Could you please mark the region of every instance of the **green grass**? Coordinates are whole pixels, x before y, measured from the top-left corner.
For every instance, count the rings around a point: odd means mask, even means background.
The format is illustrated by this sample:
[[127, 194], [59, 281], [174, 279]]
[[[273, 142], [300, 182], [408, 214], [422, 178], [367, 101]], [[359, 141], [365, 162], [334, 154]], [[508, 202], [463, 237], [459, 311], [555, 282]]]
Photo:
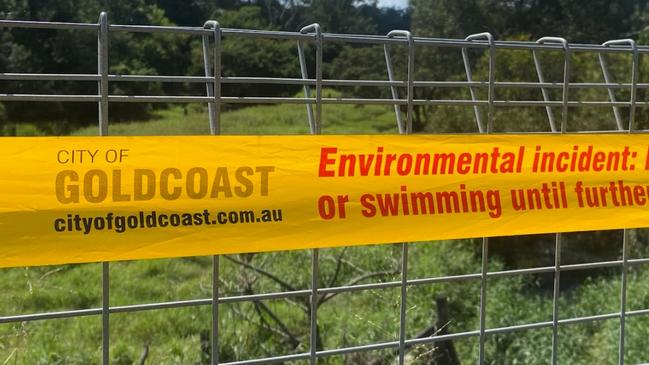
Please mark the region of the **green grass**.
[[[201, 333], [210, 329], [209, 306], [195, 308], [173, 309], [111, 315], [111, 357], [114, 364], [131, 364], [139, 358], [145, 346], [149, 346], [149, 364], [194, 364], [201, 360]], [[81, 318], [0, 325], [0, 362], [8, 364], [76, 364], [97, 363], [100, 357], [101, 325], [99, 316]], [[100, 264], [48, 267], [5, 269], [2, 276], [3, 294], [0, 311], [11, 314], [100, 307]], [[113, 306], [161, 301], [206, 298], [210, 296], [211, 258], [192, 258], [123, 262], [111, 264], [111, 302]], [[398, 340], [399, 292], [397, 288], [340, 294], [319, 307], [319, 324], [324, 349]], [[263, 301], [299, 340], [297, 347], [292, 347], [277, 333], [261, 327], [258, 313], [250, 302], [220, 305], [220, 350], [223, 362], [308, 351], [308, 317], [299, 303], [279, 300]], [[433, 301], [438, 294], [448, 296], [451, 321], [449, 331], [454, 332], [475, 330], [478, 325], [479, 282], [470, 282], [413, 286], [408, 289], [408, 335], [413, 336], [436, 321]], [[530, 277], [520, 276], [489, 280], [487, 324], [490, 328], [551, 320], [551, 294], [530, 283]], [[380, 271], [387, 274], [363, 282], [398, 281], [400, 250], [398, 244], [348, 248], [338, 281], [330, 282], [335, 270], [335, 261], [344, 249], [325, 249], [321, 251], [321, 284], [342, 285], [365, 272]], [[560, 357], [562, 364], [615, 363], [618, 320], [609, 320], [582, 325], [562, 326]], [[479, 272], [479, 261], [473, 253], [478, 249], [478, 242], [453, 241], [449, 242], [419, 243], [411, 246], [409, 278]], [[490, 336], [487, 343], [487, 357], [493, 364], [544, 364], [550, 356], [551, 334], [550, 329], [537, 330]], [[576, 291], [561, 296], [562, 318], [614, 312], [619, 292], [618, 277], [589, 280]], [[309, 289], [309, 272], [310, 256], [308, 250], [237, 257], [278, 276], [297, 289]], [[282, 290], [278, 284], [222, 258], [221, 273], [221, 289], [224, 296], [240, 295], [242, 281], [254, 280], [252, 287], [257, 294]], [[646, 345], [648, 318], [633, 317], [628, 328], [627, 353], [629, 363], [647, 361]], [[649, 303], [649, 271], [634, 270], [630, 277], [629, 308], [646, 308]], [[394, 354], [389, 351], [324, 360], [324, 364], [362, 363]], [[455, 342], [463, 363], [474, 363], [478, 343], [470, 339]], [[413, 350], [412, 357], [423, 363], [432, 347], [422, 345]], [[498, 260], [492, 260], [490, 270], [501, 270]]]
[[[222, 113], [221, 122], [221, 133], [228, 135], [246, 135], [309, 134], [309, 128], [306, 108], [304, 105], [287, 104], [283, 105], [264, 105], [241, 109]], [[322, 113], [323, 119], [323, 134], [354, 134], [397, 133], [394, 110], [390, 106], [376, 105], [324, 105]], [[198, 135], [209, 134], [209, 120], [206, 106], [199, 105], [190, 105], [186, 112], [180, 107], [155, 111], [153, 120], [138, 122], [109, 124], [109, 134], [114, 135]], [[73, 135], [97, 135], [97, 127], [87, 127], [74, 132]], [[326, 97], [336, 97], [336, 93], [326, 90], [324, 93]]]

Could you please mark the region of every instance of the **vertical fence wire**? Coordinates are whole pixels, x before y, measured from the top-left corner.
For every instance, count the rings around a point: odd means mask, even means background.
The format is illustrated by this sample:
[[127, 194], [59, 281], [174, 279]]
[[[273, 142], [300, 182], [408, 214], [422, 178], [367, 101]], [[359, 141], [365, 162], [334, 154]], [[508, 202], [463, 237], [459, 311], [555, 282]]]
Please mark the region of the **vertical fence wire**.
[[[620, 323], [618, 353], [619, 365], [624, 365], [625, 361], [625, 338], [627, 307], [626, 303], [627, 299], [628, 265], [629, 241], [629, 230], [624, 228], [623, 233], [622, 264], [622, 270], [620, 300]], [[630, 99], [629, 134], [633, 133], [635, 128], [635, 119], [638, 75], [639, 71], [639, 57], [635, 40], [627, 40], [632, 49], [632, 75]]]
[[619, 331], [618, 354], [618, 364], [623, 365], [625, 361], [625, 335], [626, 313], [627, 285], [628, 257], [628, 229], [623, 229], [622, 258], [622, 272], [621, 277], [620, 300], [620, 320]]
[[211, 337], [211, 365], [217, 365], [219, 362], [219, 284], [220, 262], [220, 256], [214, 255], [212, 258], [212, 289], [211, 312], [211, 330], [212, 328]]
[[485, 351], [486, 329], [486, 313], [487, 291], [487, 283], [488, 261], [489, 241], [489, 237], [483, 237], [482, 242], [481, 268], [480, 287], [479, 321], [479, 335], [478, 364], [481, 365], [485, 363]]
[[[212, 257], [212, 304], [211, 308], [212, 328], [211, 353], [211, 361], [212, 365], [217, 365], [219, 362], [219, 286], [220, 264], [220, 258], [217, 254]], [[220, 27], [218, 22], [213, 22], [214, 54], [214, 72], [214, 112], [215, 119], [213, 123], [210, 123], [210, 130], [213, 135], [221, 134], [220, 113], [221, 109], [220, 107], [221, 85], [220, 79], [221, 77], [221, 36]]]
[[[562, 233], [555, 233], [554, 261], [554, 276], [552, 306], [552, 337], [551, 364], [556, 365], [558, 360], [559, 332], [559, 320], [560, 318], [559, 307], [561, 267]], [[562, 118], [559, 132], [563, 135], [566, 131], [568, 118], [569, 104], [569, 82], [571, 74], [571, 56], [569, 44], [564, 38], [554, 37], [544, 37], [536, 41], [539, 43], [558, 43], [562, 45], [564, 49], [564, 66], [562, 92]], [[540, 83], [544, 82], [541, 64], [536, 53], [533, 52], [534, 63]], [[552, 133], [557, 131], [552, 111], [551, 109], [546, 109]], [[548, 101], [548, 96], [547, 92], [543, 92], [544, 99]]]
[[[220, 125], [221, 71], [221, 29], [219, 23], [213, 20], [209, 20], [204, 25], [204, 29], [208, 29], [212, 31], [212, 36], [214, 44], [213, 51], [210, 53], [210, 35], [203, 35], [202, 39], [203, 57], [204, 73], [206, 77], [213, 77], [212, 82], [206, 82], [206, 88], [207, 96], [213, 98], [213, 101], [208, 102], [208, 110], [210, 130], [210, 135], [216, 135], [220, 134]], [[211, 62], [209, 55], [213, 56]]]
[[[480, 285], [479, 322], [478, 364], [483, 364], [485, 360], [486, 320], [487, 290], [488, 259], [489, 245], [489, 237], [483, 237], [481, 250], [482, 252], [481, 262]], [[495, 88], [495, 44], [493, 36], [486, 31], [485, 33], [472, 34], [465, 38], [466, 41], [486, 40], [489, 46], [488, 51], [489, 64], [488, 73], [488, 117], [486, 129], [483, 128], [479, 133], [492, 133], [493, 129]], [[468, 79], [471, 75], [471, 69], [470, 64], [466, 50], [462, 50], [462, 54]], [[479, 129], [482, 124], [479, 119], [480, 117], [480, 111], [474, 109], [477, 124]]]
[[415, 51], [415, 46], [414, 39], [409, 31], [405, 31], [403, 35], [407, 38], [408, 42], [408, 55], [407, 78], [407, 109], [406, 134], [412, 134], [413, 130], [413, 117], [414, 107], [413, 103], [414, 99], [414, 93]]
[[[394, 30], [387, 34], [388, 38], [399, 37], [403, 37], [407, 39], [408, 45], [407, 87], [407, 107], [406, 124], [405, 129], [403, 126], [398, 105], [395, 105], [395, 110], [397, 117], [397, 123], [400, 134], [412, 134], [412, 126], [414, 91], [414, 68], [415, 46], [413, 37], [409, 31], [398, 30]], [[407, 328], [406, 323], [407, 306], [408, 254], [408, 243], [401, 243], [401, 272], [400, 295], [399, 330], [398, 364], [403, 365], [405, 362], [406, 346], [405, 344], [407, 336], [406, 332]], [[389, 79], [393, 82], [394, 76], [389, 51], [386, 44], [384, 48]], [[395, 86], [391, 86], [393, 98], [397, 97]]]
[[[546, 81], [542, 68], [541, 62], [537, 52], [537, 50], [532, 50], [532, 54], [533, 60], [539, 83], [544, 84], [546, 83]], [[554, 117], [554, 113], [551, 106], [546, 105], [545, 108], [548, 120], [550, 126], [551, 132], [557, 132], [556, 122]], [[539, 89], [541, 90], [544, 102], [550, 102], [550, 97], [549, 92], [547, 88], [543, 86]]]
[[407, 295], [408, 250], [408, 243], [401, 243], [401, 281], [400, 286], [399, 333], [398, 363], [398, 364], [403, 365], [405, 361], [406, 345], [405, 347], [406, 337], [406, 331]]
[[315, 126], [316, 124], [315, 134], [321, 134], [323, 122], [322, 119], [323, 97], [322, 93], [323, 83], [323, 37], [320, 25], [316, 23], [312, 25], [316, 36], [316, 66], [315, 70], [316, 76], [316, 105]]
[[[214, 46], [212, 52], [210, 52], [209, 42], [210, 38], [209, 35], [203, 35], [202, 40], [204, 72], [206, 77], [213, 77], [213, 82], [206, 82], [206, 92], [208, 97], [213, 97], [213, 101], [208, 102], [208, 111], [210, 131], [211, 136], [220, 134], [221, 129], [220, 125], [221, 69], [221, 29], [219, 23], [213, 20], [209, 20], [204, 25], [204, 29], [211, 29]], [[212, 288], [211, 307], [211, 338], [210, 345], [211, 349], [210, 358], [211, 365], [217, 365], [219, 362], [219, 290], [220, 258], [217, 254], [212, 257], [212, 279], [211, 284]], [[209, 55], [213, 56], [211, 62]]]
[[554, 279], [553, 288], [552, 311], [552, 335], [551, 364], [556, 365], [558, 360], [559, 330], [559, 320], [560, 316], [559, 309], [560, 285], [560, 273], [562, 242], [562, 233], [556, 233], [555, 236], [554, 261]]
[[[303, 80], [308, 80], [308, 69], [306, 64], [306, 60], [304, 52], [304, 48], [302, 40], [298, 40], [297, 43], [298, 56], [300, 67], [301, 76]], [[315, 117], [313, 111], [313, 107], [311, 103], [307, 102], [306, 101], [305, 105], [307, 113], [307, 118], [311, 134], [314, 134], [316, 132], [315, 125]], [[311, 97], [310, 87], [306, 82], [303, 86], [304, 96], [305, 99], [310, 99]]]
[[[473, 75], [468, 53], [468, 49], [466, 47], [462, 47], [461, 52], [463, 62], [466, 76], [467, 82], [472, 83], [473, 81]], [[485, 129], [481, 112], [479, 105], [473, 105], [474, 114], [479, 133], [484, 133]], [[472, 101], [476, 102], [478, 99], [476, 87], [470, 84], [469, 89], [470, 96]]]
[[[320, 25], [316, 23], [303, 27], [300, 31], [301, 34], [307, 34], [313, 32], [315, 37], [316, 49], [315, 71], [316, 85], [316, 111], [314, 116], [312, 104], [308, 100], [306, 103], [307, 115], [311, 134], [321, 134], [322, 112], [322, 56], [323, 38]], [[303, 42], [298, 40], [297, 45], [298, 55], [300, 66], [301, 75], [304, 80], [308, 79], [308, 70]], [[305, 83], [303, 86], [305, 99], [310, 99], [311, 97], [309, 84]]]
[[[392, 99], [396, 101], [399, 100], [399, 95], [397, 86], [394, 83], [395, 79], [392, 62], [391, 58], [389, 45], [387, 43], [383, 45], [388, 79], [391, 83], [390, 86], [390, 90]], [[403, 123], [400, 106], [397, 102], [393, 106], [396, 120], [397, 124], [398, 132], [401, 134], [405, 133], [406, 129]]]
[[109, 29], [108, 24], [107, 13], [102, 12], [99, 17], [98, 40], [98, 72], [100, 76], [100, 80], [98, 84], [100, 99], [98, 106], [99, 111], [98, 115], [99, 127], [99, 135], [103, 136], [108, 134], [108, 98], [109, 94], [108, 83], [108, 33]]
[[[622, 263], [622, 269], [620, 301], [621, 310], [620, 315], [620, 329], [618, 351], [618, 364], [624, 364], [625, 321], [627, 270], [627, 247], [628, 233], [626, 229], [623, 232]], [[632, 56], [632, 70], [630, 100], [630, 111], [628, 132], [632, 134], [634, 130], [633, 125], [634, 125], [636, 101], [636, 92], [638, 76], [638, 57], [637, 44], [632, 40], [629, 39], [625, 40], [615, 40], [603, 43], [603, 46], [623, 45], [627, 44], [631, 46]], [[610, 73], [605, 56], [602, 52], [598, 52], [598, 58], [605, 82], [609, 84], [613, 83], [613, 79]], [[623, 123], [619, 107], [614, 105], [613, 110], [616, 123], [617, 129], [621, 131], [625, 129]], [[607, 88], [610, 102], [617, 102], [613, 88]]]
[[[628, 241], [629, 237], [627, 229], [624, 229], [622, 240], [622, 267], [620, 293], [620, 316], [618, 350], [618, 364], [623, 365], [625, 362], [625, 346], [626, 312], [628, 269]], [[638, 54], [636, 42], [631, 39], [620, 39], [605, 42], [603, 46], [630, 46], [632, 53], [632, 64], [630, 94], [630, 109], [628, 129], [628, 133], [633, 133], [634, 129], [636, 102], [636, 93], [638, 77]], [[608, 74], [604, 59], [600, 54], [600, 61], [604, 74]], [[621, 126], [621, 120], [615, 119], [619, 126]]]
[[[321, 134], [322, 130], [322, 58], [323, 38], [321, 28], [318, 23], [314, 23], [304, 27], [299, 32], [303, 34], [314, 33], [316, 46], [315, 74], [316, 84], [316, 112], [314, 116], [311, 104], [307, 102], [307, 116], [310, 128], [310, 134]], [[317, 312], [319, 301], [318, 286], [319, 288], [319, 249], [311, 249], [311, 282], [310, 305], [309, 315], [310, 315], [310, 336], [309, 365], [315, 365], [317, 362], [318, 341], [319, 337], [317, 318]], [[301, 74], [303, 79], [308, 79], [308, 70], [302, 42], [298, 40], [297, 45]], [[304, 84], [304, 88], [305, 98], [310, 98], [310, 90], [307, 84]]]
[[102, 365], [108, 365], [110, 361], [109, 352], [110, 339], [109, 336], [109, 307], [110, 303], [109, 296], [110, 291], [109, 272], [109, 262], [102, 262]]
[[311, 249], [311, 284], [310, 307], [310, 339], [309, 360], [309, 364], [313, 365], [317, 364], [318, 336], [317, 311], [318, 299], [318, 291], [319, 283], [318, 279], [319, 273], [319, 249]]
[[[608, 68], [608, 63], [606, 60], [605, 56], [602, 52], [598, 52], [598, 58], [604, 79], [605, 83], [610, 85], [614, 83], [613, 78]], [[618, 130], [625, 130], [622, 119], [622, 118], [619, 106], [613, 105], [612, 108], [614, 115], [615, 120]], [[607, 90], [610, 102], [614, 103], [617, 102], [614, 89], [612, 87], [608, 87]]]
[[[98, 119], [99, 135], [102, 136], [108, 135], [108, 96], [109, 92], [108, 85], [108, 22], [107, 13], [103, 12], [99, 16], [98, 39], [98, 71], [100, 78], [98, 85], [100, 100], [98, 104]], [[102, 354], [102, 365], [108, 365], [110, 361], [109, 351], [110, 343], [110, 320], [109, 316], [110, 304], [110, 291], [109, 262], [103, 262], [102, 265]]]

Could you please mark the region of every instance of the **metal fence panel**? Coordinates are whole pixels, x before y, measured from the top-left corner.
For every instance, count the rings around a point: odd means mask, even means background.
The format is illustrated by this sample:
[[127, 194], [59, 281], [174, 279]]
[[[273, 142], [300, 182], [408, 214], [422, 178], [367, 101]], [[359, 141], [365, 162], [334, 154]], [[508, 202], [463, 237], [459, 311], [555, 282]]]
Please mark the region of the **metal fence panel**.
[[[649, 106], [649, 102], [637, 100], [637, 89], [649, 89], [649, 83], [638, 83], [639, 56], [649, 53], [649, 46], [638, 45], [630, 39], [608, 41], [603, 44], [570, 44], [564, 38], [544, 37], [535, 42], [496, 41], [490, 33], [474, 34], [463, 39], [419, 38], [406, 31], [393, 30], [385, 36], [324, 33], [317, 23], [293, 32], [221, 28], [217, 21], [208, 21], [201, 27], [154, 26], [109, 24], [106, 13], [102, 13], [97, 24], [0, 20], [1, 28], [55, 29], [96, 32], [97, 36], [97, 74], [0, 73], [0, 80], [36, 80], [97, 81], [97, 93], [85, 95], [0, 93], [0, 102], [18, 101], [87, 102], [98, 103], [98, 135], [108, 135], [109, 104], [126, 102], [147, 103], [207, 103], [211, 135], [220, 134], [220, 117], [223, 104], [305, 104], [307, 121], [311, 134], [321, 134], [323, 104], [373, 104], [394, 106], [397, 129], [402, 134], [412, 133], [413, 107], [420, 105], [473, 107], [477, 133], [494, 133], [494, 110], [499, 107], [544, 107], [547, 113], [549, 133], [566, 133], [569, 110], [576, 107], [610, 107], [614, 111], [615, 128], [603, 131], [575, 131], [571, 133], [646, 133], [634, 125], [636, 109]], [[489, 237], [482, 240], [481, 272], [449, 276], [408, 279], [408, 243], [401, 244], [400, 280], [396, 281], [329, 287], [319, 282], [319, 249], [311, 250], [311, 283], [309, 289], [221, 297], [219, 290], [220, 256], [212, 256], [212, 295], [208, 298], [116, 306], [110, 306], [110, 264], [102, 262], [102, 307], [67, 311], [0, 316], [0, 324], [89, 316], [102, 316], [102, 364], [109, 364], [109, 320], [111, 314], [210, 305], [212, 318], [211, 343], [211, 364], [224, 364], [219, 361], [219, 305], [274, 299], [306, 297], [310, 304], [310, 350], [303, 353], [232, 362], [227, 364], [264, 364], [306, 359], [313, 365], [320, 358], [366, 351], [389, 349], [398, 351], [398, 364], [404, 364], [407, 347], [465, 338], [478, 338], [478, 363], [485, 363], [485, 339], [490, 335], [546, 328], [552, 329], [551, 364], [558, 362], [559, 327], [619, 318], [618, 364], [624, 364], [626, 317], [649, 316], [649, 309], [628, 310], [626, 305], [628, 268], [649, 263], [649, 258], [629, 258], [628, 230], [624, 230], [622, 256], [619, 260], [562, 265], [562, 233], [556, 233], [554, 241], [554, 265], [502, 271], [489, 271]], [[318, 299], [325, 295], [392, 288], [400, 291], [398, 340], [324, 350], [317, 349]], [[166, 75], [113, 75], [108, 72], [109, 34], [114, 32], [169, 33], [202, 37], [204, 76]], [[436, 334], [422, 338], [408, 338], [406, 326], [407, 310], [407, 289], [414, 286], [475, 281], [480, 285], [479, 328], [458, 333]], [[489, 279], [539, 273], [553, 274], [552, 320], [494, 328], [486, 325], [487, 289]], [[222, 76], [222, 38], [278, 39], [296, 41], [301, 77], [295, 78]], [[561, 272], [596, 268], [621, 268], [619, 311], [582, 317], [561, 318], [559, 304]], [[387, 80], [351, 80], [323, 79], [323, 47], [328, 41], [383, 46]], [[467, 81], [432, 80], [417, 80], [415, 74], [415, 55], [420, 47], [442, 47], [460, 49]], [[206, 84], [206, 96], [164, 95], [114, 95], [109, 93], [109, 82], [150, 82]], [[495, 72], [498, 50], [523, 50], [532, 52], [538, 82], [496, 81]], [[222, 84], [251, 84], [302, 85], [305, 97], [246, 97], [222, 96]], [[571, 53], [597, 54], [605, 82], [571, 83]], [[323, 97], [323, 86], [360, 86], [389, 88], [392, 98]], [[546, 82], [539, 53], [545, 51], [564, 52], [563, 82]], [[631, 82], [614, 82], [605, 59], [608, 53], [625, 54], [632, 56]], [[471, 99], [457, 100], [415, 99], [415, 88], [467, 88]], [[473, 80], [469, 50], [481, 50], [488, 53], [488, 81]], [[539, 89], [543, 100], [509, 100], [496, 98], [496, 89]], [[397, 80], [391, 56], [394, 46], [406, 47], [407, 79]], [[603, 101], [572, 100], [570, 90], [606, 90], [610, 99]], [[315, 45], [315, 75], [310, 75], [305, 52], [308, 44]], [[617, 101], [614, 91], [623, 89], [630, 92], [629, 101]], [[629, 127], [624, 126], [621, 107], [629, 108]], [[561, 89], [561, 101], [553, 101], [549, 91]], [[487, 100], [479, 99], [479, 91], [487, 89]], [[555, 112], [561, 109], [560, 125], [556, 123]], [[481, 110], [485, 106], [487, 110], [486, 124]]]

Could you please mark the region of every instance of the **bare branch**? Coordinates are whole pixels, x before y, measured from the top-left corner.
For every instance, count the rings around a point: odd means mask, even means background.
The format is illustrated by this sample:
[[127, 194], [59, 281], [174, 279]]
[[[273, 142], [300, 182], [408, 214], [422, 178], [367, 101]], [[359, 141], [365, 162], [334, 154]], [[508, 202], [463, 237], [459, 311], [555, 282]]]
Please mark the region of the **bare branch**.
[[[382, 272], [374, 272], [362, 275], [355, 278], [344, 284], [343, 286], [352, 286], [357, 284], [363, 281], [373, 277], [379, 277], [391, 275], [394, 275], [398, 273], [398, 271], [384, 271]], [[322, 305], [322, 304], [331, 299], [341, 292], [337, 292], [335, 293], [330, 293], [325, 295], [321, 297], [318, 303], [318, 306]]]
[[[367, 273], [368, 271], [364, 269], [341, 257], [340, 260], [341, 262], [350, 267], [356, 271], [362, 273]], [[331, 260], [337, 260], [332, 257], [328, 256], [325, 256], [324, 259]]]
[[247, 322], [253, 323], [258, 325], [259, 326], [280, 336], [285, 337], [285, 334], [283, 333], [279, 330], [278, 329], [271, 326], [264, 320], [260, 319], [260, 321], [256, 322], [253, 318], [245, 314], [240, 310], [237, 308], [233, 306], [231, 309], [234, 313], [238, 315], [242, 318]]
[[291, 291], [297, 291], [294, 287], [282, 280], [273, 274], [247, 263], [234, 258], [228, 255], [223, 256], [229, 260], [236, 263], [241, 265], [262, 275], [270, 279], [280, 285], [283, 289]]
[[253, 301], [254, 304], [257, 310], [260, 317], [263, 317], [263, 315], [260, 311], [260, 309], [267, 313], [276, 324], [287, 339], [289, 343], [292, 347], [294, 349], [298, 347], [301, 341], [292, 333], [281, 319], [264, 303], [260, 301]]
[[[253, 301], [254, 306], [257, 313], [261, 321], [265, 322], [270, 328], [270, 324], [268, 324], [263, 315], [262, 310], [267, 313], [274, 322], [279, 326], [279, 330], [283, 333], [283, 335], [288, 341], [290, 345], [294, 349], [299, 346], [300, 342], [297, 338], [288, 328], [280, 318], [264, 303], [260, 301]], [[245, 293], [249, 295], [254, 294], [251, 282], [246, 278], [245, 285]]]
[[42, 280], [53, 274], [57, 273], [64, 270], [68, 268], [68, 266], [64, 266], [56, 269], [51, 270], [43, 274], [38, 280]]
[[336, 259], [336, 268], [334, 274], [331, 279], [328, 286], [330, 287], [334, 285], [336, 282], [338, 278], [341, 268], [343, 262], [342, 259], [347, 250], [347, 247], [344, 247], [339, 254]]

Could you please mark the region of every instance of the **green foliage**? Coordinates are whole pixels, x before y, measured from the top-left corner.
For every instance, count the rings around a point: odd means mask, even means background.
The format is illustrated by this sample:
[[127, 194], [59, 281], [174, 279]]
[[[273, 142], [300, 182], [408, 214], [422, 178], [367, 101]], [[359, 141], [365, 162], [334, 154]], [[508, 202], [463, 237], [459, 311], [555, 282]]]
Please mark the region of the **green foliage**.
[[302, 9], [301, 20], [303, 26], [312, 23], [318, 23], [322, 26], [324, 30], [342, 33], [347, 33], [366, 34], [375, 32], [375, 27], [370, 17], [362, 16], [361, 9], [357, 6], [362, 2], [358, 0], [309, 0], [304, 2], [307, 6]]
[[467, 34], [489, 31], [493, 28], [494, 18], [500, 15], [491, 11], [496, 2], [485, 0], [452, 1], [444, 0], [411, 0], [412, 18], [412, 29], [418, 36], [456, 38], [464, 38]]
[[[387, 18], [388, 12], [379, 9], [375, 6], [347, 0], [289, 1], [246, 1], [232, 0], [209, 3], [198, 1], [183, 2], [183, 7], [172, 1], [114, 1], [106, 2], [95, 0], [49, 2], [45, 1], [0, 1], [0, 9], [7, 18], [55, 21], [96, 23], [100, 11], [107, 11], [110, 23], [201, 26], [207, 19], [217, 19], [223, 27], [258, 29], [288, 30], [295, 31], [309, 23], [320, 22], [326, 31], [341, 32], [374, 33], [378, 21], [399, 24], [396, 19], [404, 19], [404, 15], [393, 10]], [[21, 29], [4, 29], [0, 34], [0, 67], [7, 72], [56, 73], [97, 73], [97, 36], [92, 32]], [[122, 32], [111, 32], [110, 40], [109, 73], [120, 75], [203, 75], [202, 39], [186, 35], [170, 34], [145, 34]], [[295, 42], [252, 39], [227, 39], [223, 41], [223, 76], [300, 77]], [[97, 107], [95, 103], [5, 102], [6, 114], [12, 121], [34, 123], [51, 134], [65, 134], [96, 119]], [[3, 81], [3, 90], [8, 93], [61, 94], [95, 94], [97, 85], [91, 82], [63, 82]], [[205, 91], [202, 85], [119, 82], [111, 82], [110, 92], [119, 95], [202, 95]], [[265, 85], [237, 85], [225, 84], [223, 88], [224, 94], [232, 96], [290, 96], [299, 90], [297, 86]], [[153, 111], [167, 105], [139, 103], [111, 103], [111, 116], [112, 121], [141, 120], [151, 116]], [[327, 61], [334, 59], [340, 51], [339, 47], [329, 47], [325, 54]], [[308, 61], [313, 69], [313, 49], [308, 45]]]
[[[562, 36], [572, 42], [589, 42], [600, 43], [607, 40], [639, 35], [639, 41], [643, 40], [642, 21], [648, 14], [648, 1], [593, 1], [586, 6], [578, 2], [558, 0], [548, 1], [516, 1], [512, 2], [485, 0], [457, 1], [435, 0], [413, 0], [411, 4], [412, 12], [412, 29], [414, 34], [433, 37], [463, 38], [469, 34], [489, 31], [498, 39], [523, 40], [535, 40], [543, 36], [552, 35]], [[432, 80], [466, 80], [460, 51], [442, 47], [422, 47], [417, 54], [417, 79]], [[516, 82], [538, 82], [530, 51], [498, 50], [496, 58], [495, 80], [499, 81]], [[499, 108], [496, 112], [495, 131], [511, 130], [514, 125], [518, 131], [545, 131], [550, 128], [543, 108]], [[455, 121], [473, 117], [464, 110], [454, 117], [436, 107], [417, 107], [415, 118], [419, 129], [429, 131], [475, 131], [474, 124], [464, 123], [464, 128], [452, 129], [460, 124]], [[601, 129], [616, 129], [611, 109], [603, 113], [601, 109], [591, 107], [587, 108], [571, 108], [568, 130]], [[596, 54], [572, 53], [572, 82], [603, 82], [602, 72]], [[546, 82], [563, 82], [563, 52], [543, 51], [539, 52]], [[467, 90], [448, 88], [421, 88], [415, 91], [418, 98], [433, 99], [469, 99]], [[611, 72], [616, 82], [627, 82], [630, 78], [631, 63], [629, 55], [611, 55], [604, 56], [609, 62]], [[496, 92], [496, 100], [542, 100], [540, 90], [527, 88], [498, 88]], [[475, 80], [487, 81], [488, 57], [484, 51], [469, 51]], [[596, 101], [608, 99], [607, 91], [590, 89], [580, 90], [573, 88], [570, 92], [570, 100]], [[619, 100], [629, 100], [628, 90], [618, 90], [614, 92]], [[554, 88], [549, 91], [552, 100], [561, 100], [561, 89]], [[645, 110], [639, 116], [638, 126], [649, 124]], [[486, 88], [479, 88], [478, 99], [486, 100]], [[620, 108], [624, 117], [623, 126], [627, 124], [628, 108]], [[555, 120], [561, 121], [560, 108], [554, 108]], [[618, 18], [603, 14], [618, 14]], [[486, 117], [485, 107], [480, 111]], [[646, 97], [643, 91], [639, 99]], [[645, 69], [644, 63], [640, 73]]]
[[[295, 78], [300, 76], [296, 47], [294, 42], [279, 40], [242, 39], [238, 38], [226, 39], [223, 42], [222, 56], [223, 76], [248, 76], [271, 77], [286, 77]], [[263, 9], [253, 6], [245, 6], [236, 11], [224, 11], [219, 18], [221, 26], [233, 28], [260, 29], [273, 29], [274, 27], [264, 23], [261, 13]], [[223, 85], [223, 95], [248, 96], [266, 96], [291, 95], [297, 91], [298, 87], [283, 86], [263, 84], [244, 84], [235, 85], [227, 84]], [[194, 57], [195, 62], [194, 69], [203, 70], [202, 58]]]
[[519, 34], [530, 34], [534, 40], [549, 34], [562, 36], [573, 42], [588, 42], [601, 43], [607, 40], [633, 35], [643, 27], [648, 5], [648, 1], [618, 0], [613, 1], [603, 0], [590, 1], [586, 4], [569, 0], [549, 0], [545, 1], [527, 0], [509, 1], [485, 0], [452, 1], [448, 0], [411, 0], [412, 27], [417, 34], [436, 37], [462, 38], [469, 34], [488, 31], [500, 39]]

